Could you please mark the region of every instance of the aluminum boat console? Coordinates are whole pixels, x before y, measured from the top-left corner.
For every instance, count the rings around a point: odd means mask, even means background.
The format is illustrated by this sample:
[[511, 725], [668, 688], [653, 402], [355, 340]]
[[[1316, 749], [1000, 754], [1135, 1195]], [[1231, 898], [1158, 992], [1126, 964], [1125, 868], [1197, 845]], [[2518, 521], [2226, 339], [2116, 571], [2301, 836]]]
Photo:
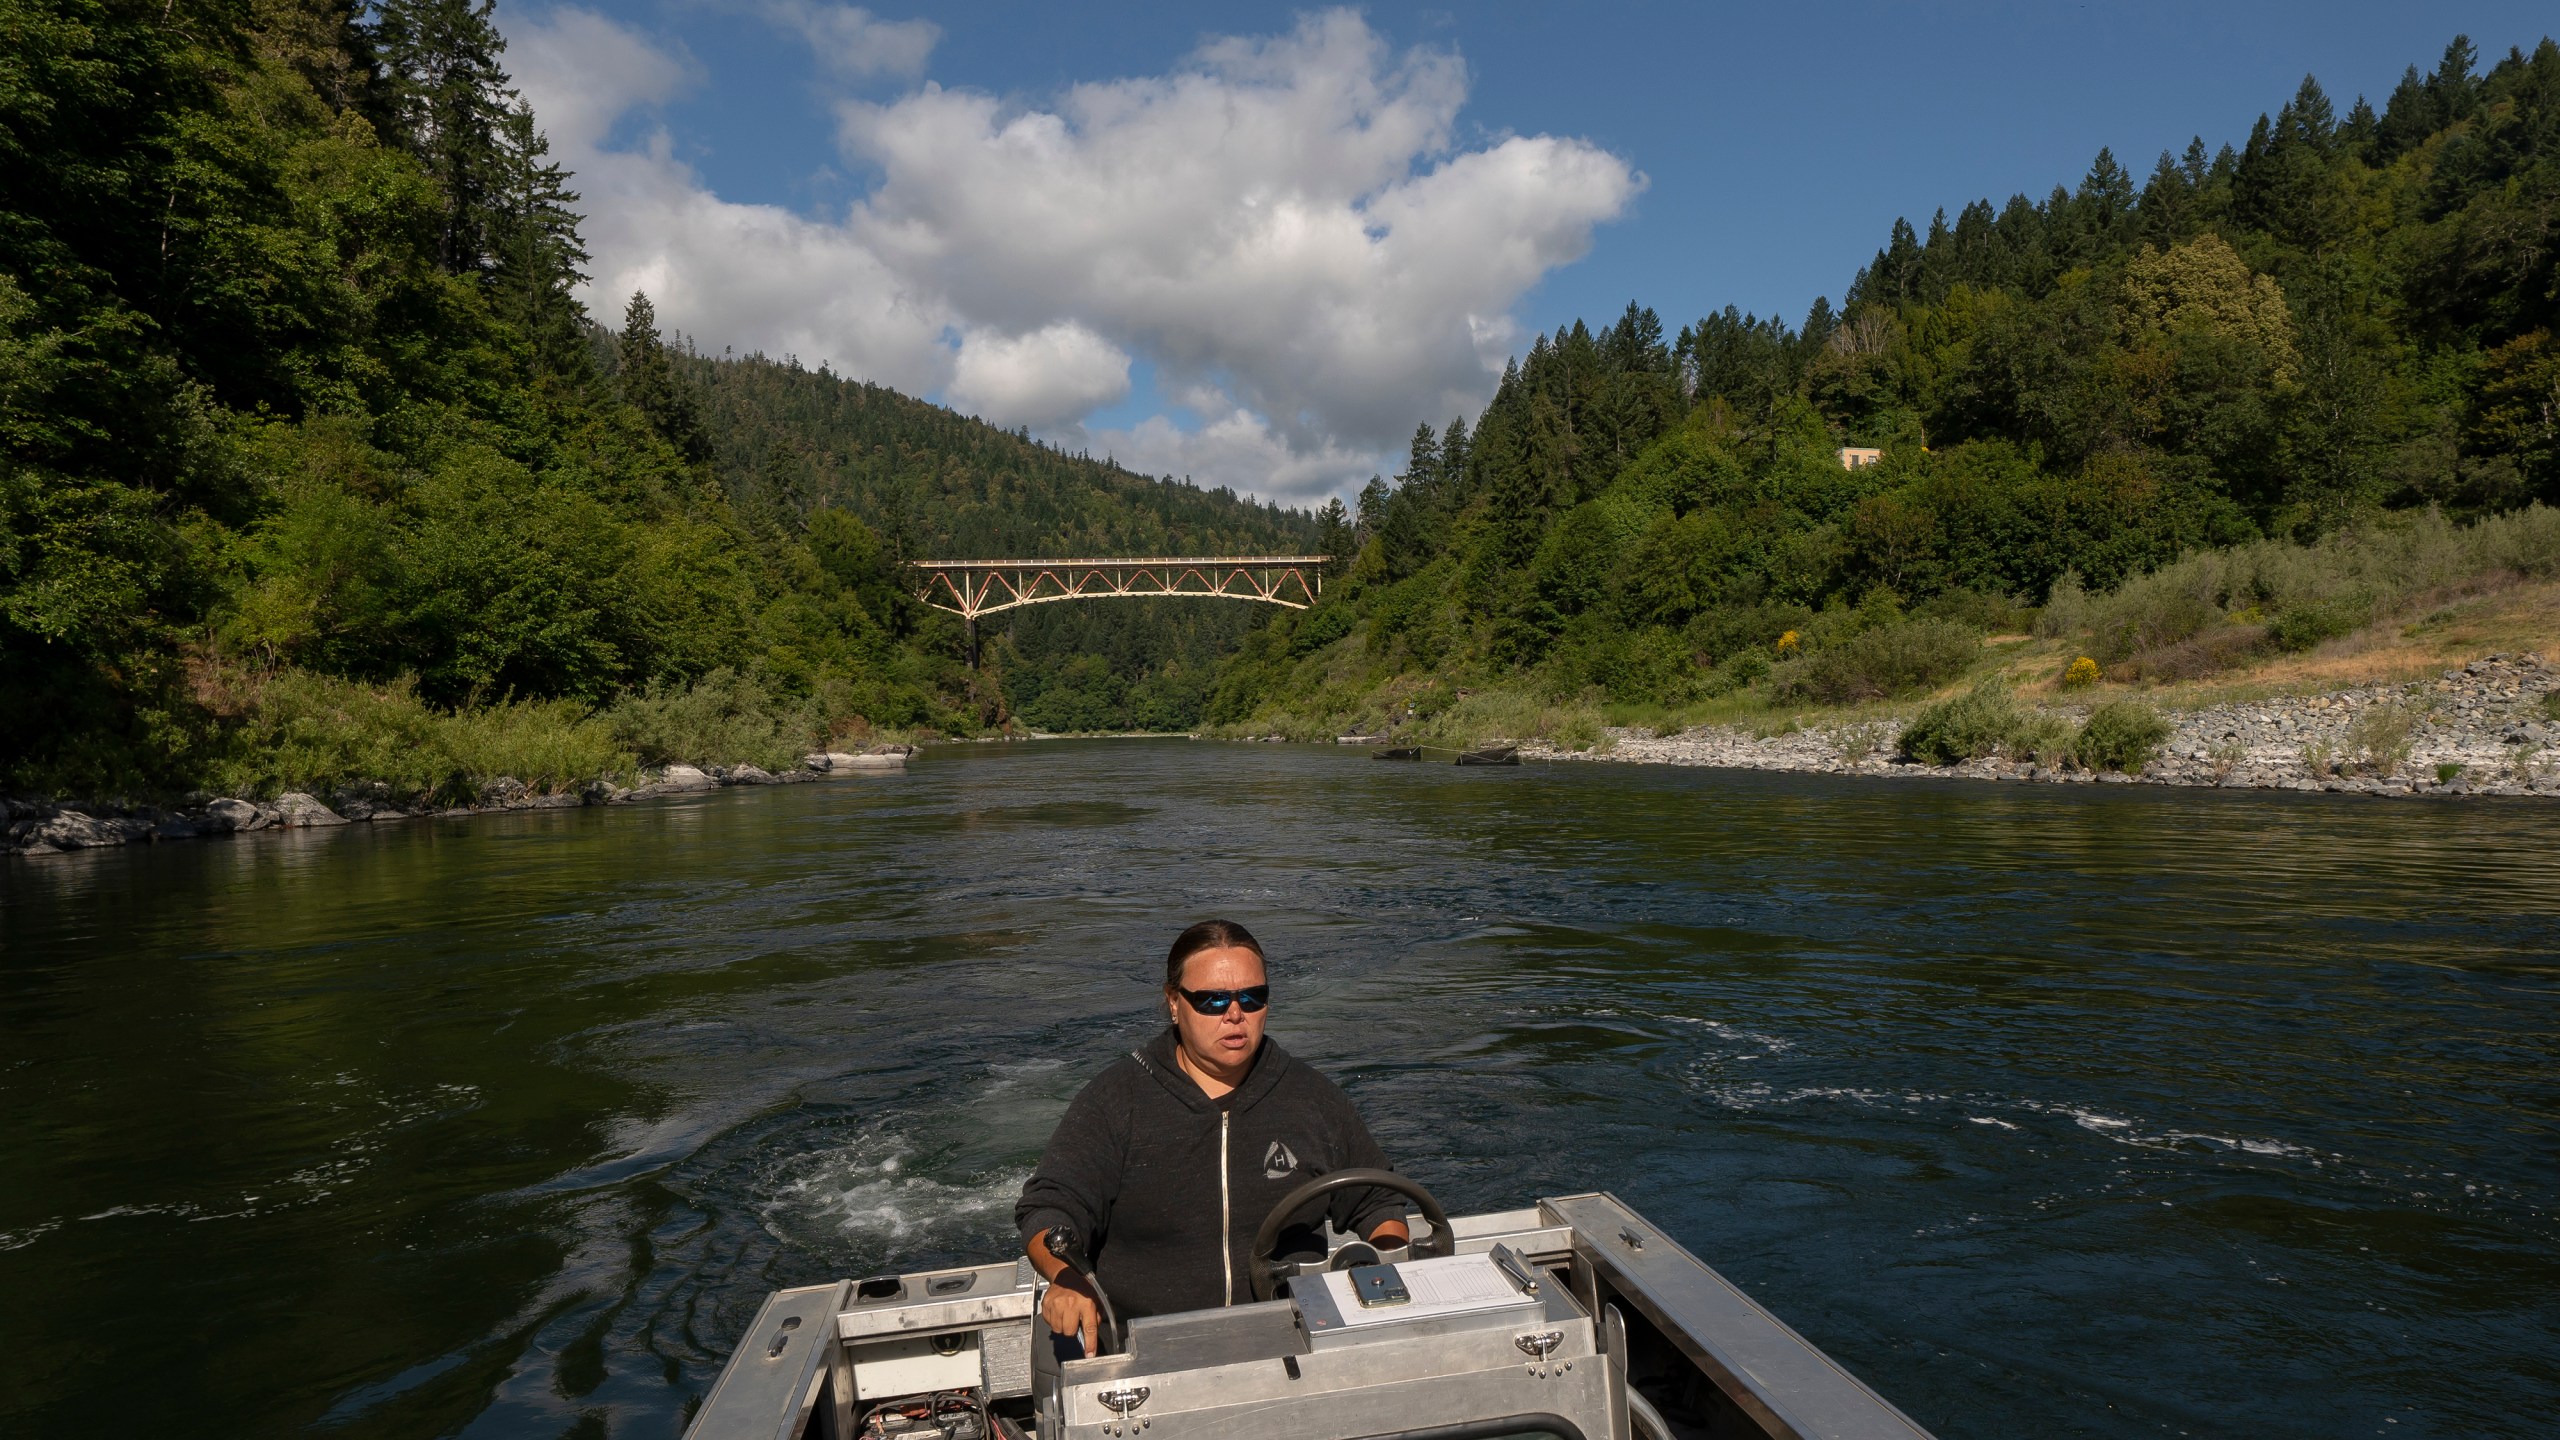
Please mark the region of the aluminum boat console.
[[1330, 1251], [1269, 1266], [1286, 1297], [1220, 1309], [1133, 1320], [1097, 1358], [1057, 1362], [1037, 1317], [1040, 1283], [1026, 1260], [781, 1290], [769, 1297], [694, 1419], [687, 1440], [1195, 1440], [1460, 1440], [1522, 1433], [1585, 1440], [1781, 1437], [1785, 1440], [1927, 1440], [1928, 1433], [1612, 1195], [1589, 1194], [1542, 1200], [1534, 1208], [1419, 1223], [1412, 1258], [1391, 1256], [1408, 1298], [1394, 1305], [1361, 1305], [1345, 1263], [1376, 1258], [1356, 1240], [1329, 1238]]

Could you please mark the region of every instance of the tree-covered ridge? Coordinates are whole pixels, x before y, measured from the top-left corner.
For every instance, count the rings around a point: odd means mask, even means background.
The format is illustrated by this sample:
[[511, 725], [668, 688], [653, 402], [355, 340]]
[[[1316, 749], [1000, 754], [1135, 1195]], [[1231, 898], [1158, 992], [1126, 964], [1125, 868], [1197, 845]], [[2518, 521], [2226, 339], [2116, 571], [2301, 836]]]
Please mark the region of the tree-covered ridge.
[[[397, 724], [413, 732], [437, 711], [554, 698], [620, 718], [614, 742], [647, 757], [667, 750], [668, 716], [769, 710], [772, 748], [856, 722], [970, 728], [1002, 719], [1004, 697], [962, 662], [956, 629], [907, 595], [896, 561], [931, 545], [1266, 544], [1307, 529], [1301, 518], [1064, 456], [931, 407], [763, 362], [709, 362], [662, 341], [643, 296], [610, 335], [581, 309], [576, 197], [506, 75], [488, 0], [163, 0], [0, 0], [0, 787], [94, 792], [343, 777]], [[290, 776], [268, 762], [281, 746], [302, 757]]]
[[[2428, 505], [2465, 517], [2560, 498], [2560, 245], [2560, 47], [2546, 40], [2479, 73], [2470, 43], [2457, 39], [2430, 75], [2411, 69], [2380, 114], [2359, 99], [2343, 119], [2311, 78], [2240, 147], [2165, 154], [2142, 184], [2103, 150], [2078, 187], [1897, 225], [1837, 308], [1818, 300], [1800, 327], [1727, 309], [1668, 335], [1649, 309], [1543, 336], [1510, 368], [1477, 423], [1418, 428], [1404, 473], [1364, 493], [1352, 534], [1360, 556], [1326, 607], [1256, 638], [1222, 683], [1217, 714], [1231, 721], [1333, 687], [1317, 708], [1354, 709], [1382, 674], [1443, 668], [1484, 677], [1528, 669], [1553, 691], [1658, 701], [1760, 684], [1774, 657], [1810, 655], [1918, 611], [1988, 623], [2042, 602], [2056, 583], [2107, 587], [2193, 550], [2266, 536], [2309, 539]], [[1357, 629], [1365, 667], [1320, 655]], [[1878, 448], [1880, 463], [1845, 467], [1843, 446]]]
[[762, 357], [687, 357], [683, 369], [701, 397], [714, 463], [738, 506], [751, 513], [788, 516], [825, 503], [846, 508], [877, 529], [902, 558], [974, 558], [1303, 552], [1316, 538], [1308, 515], [1214, 489], [1133, 473], [1109, 460], [1093, 460], [880, 386]]

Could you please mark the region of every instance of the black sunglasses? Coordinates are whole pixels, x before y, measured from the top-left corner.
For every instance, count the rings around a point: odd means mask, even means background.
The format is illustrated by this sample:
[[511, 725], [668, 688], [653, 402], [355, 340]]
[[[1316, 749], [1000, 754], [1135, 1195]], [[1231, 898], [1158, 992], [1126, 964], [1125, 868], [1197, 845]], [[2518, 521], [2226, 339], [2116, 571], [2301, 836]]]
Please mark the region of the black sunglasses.
[[1271, 987], [1264, 985], [1231, 990], [1202, 990], [1178, 989], [1178, 993], [1197, 1013], [1210, 1016], [1223, 1015], [1232, 1004], [1246, 1014], [1256, 1013], [1267, 1007]]

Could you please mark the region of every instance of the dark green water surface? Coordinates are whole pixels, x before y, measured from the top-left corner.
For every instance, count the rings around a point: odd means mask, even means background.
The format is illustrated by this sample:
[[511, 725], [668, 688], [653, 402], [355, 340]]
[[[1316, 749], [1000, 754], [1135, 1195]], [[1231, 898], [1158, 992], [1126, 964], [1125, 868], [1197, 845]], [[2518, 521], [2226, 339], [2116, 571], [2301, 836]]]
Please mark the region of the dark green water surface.
[[1613, 1189], [1943, 1436], [2551, 1436], [2560, 1426], [2560, 806], [1850, 780], [1590, 765], [1495, 770], [1385, 765], [1332, 749], [1119, 742], [936, 750], [906, 774], [625, 807], [309, 832], [0, 862], [0, 1434], [672, 1437], [768, 1288], [1009, 1252], [1013, 1193], [1081, 1079], [1149, 1033], [1163, 945], [1190, 918], [1244, 919], [1275, 953], [1274, 1033], [1344, 1083], [1393, 1155], [1456, 1210], [1518, 1206], [1543, 1193]]

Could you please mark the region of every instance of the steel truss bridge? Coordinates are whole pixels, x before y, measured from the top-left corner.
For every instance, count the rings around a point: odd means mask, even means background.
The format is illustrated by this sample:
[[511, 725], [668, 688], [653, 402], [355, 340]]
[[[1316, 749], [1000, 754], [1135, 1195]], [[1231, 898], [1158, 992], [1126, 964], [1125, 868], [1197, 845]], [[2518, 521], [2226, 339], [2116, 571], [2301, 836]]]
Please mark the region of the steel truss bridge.
[[1088, 599], [1163, 596], [1188, 596], [1245, 600], [1304, 610], [1321, 593], [1323, 556], [1251, 556], [1012, 560], [935, 560], [910, 562], [921, 575], [920, 600], [969, 620], [973, 637], [979, 617], [1029, 605]]

